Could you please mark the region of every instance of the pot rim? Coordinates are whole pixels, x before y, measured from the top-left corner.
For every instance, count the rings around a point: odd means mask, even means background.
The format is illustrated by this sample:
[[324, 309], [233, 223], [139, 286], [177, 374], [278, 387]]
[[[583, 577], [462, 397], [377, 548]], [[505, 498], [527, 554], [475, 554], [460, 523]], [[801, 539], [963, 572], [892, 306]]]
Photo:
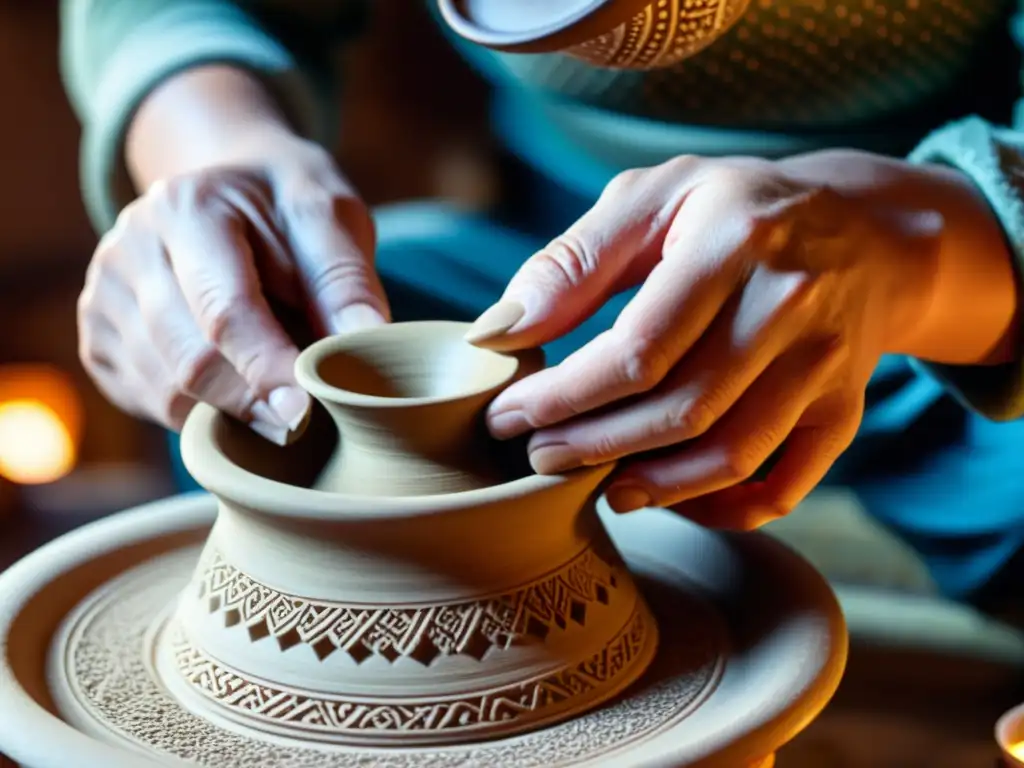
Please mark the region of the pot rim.
[[[198, 403], [192, 410], [182, 430], [180, 445], [182, 459], [187, 470], [203, 488], [222, 499], [268, 515], [298, 519], [316, 519], [334, 522], [367, 522], [461, 511], [575, 485], [591, 486], [594, 491], [614, 468], [616, 462], [584, 467], [559, 475], [533, 474], [494, 486], [445, 494], [393, 497], [335, 493], [290, 485], [255, 474], [229, 459], [218, 447], [217, 432], [228, 425], [229, 418], [208, 404]], [[268, 507], [267, 499], [273, 499], [272, 509]]]
[[437, 396], [393, 397], [367, 394], [329, 384], [318, 375], [318, 368], [328, 357], [351, 350], [351, 342], [385, 334], [393, 340], [396, 333], [403, 334], [415, 329], [431, 328], [440, 333], [448, 333], [462, 337], [470, 327], [470, 323], [454, 321], [414, 321], [372, 327], [349, 333], [326, 337], [310, 345], [300, 353], [293, 367], [298, 383], [309, 395], [320, 400], [350, 406], [386, 409], [410, 408], [444, 404], [477, 397], [494, 391], [515, 378], [521, 366], [521, 360], [516, 354], [499, 352], [481, 347], [472, 347], [476, 352], [492, 358], [501, 366], [501, 376], [490, 383], [461, 391]]
[[505, 48], [542, 42], [557, 35], [586, 20], [596, 12], [602, 10], [611, 5], [616, 0], [592, 0], [575, 11], [567, 13], [558, 20], [546, 24], [542, 24], [525, 31], [511, 32], [504, 32], [483, 27], [475, 23], [460, 10], [458, 0], [438, 0], [438, 9], [444, 20], [456, 34], [474, 43], [489, 47]]

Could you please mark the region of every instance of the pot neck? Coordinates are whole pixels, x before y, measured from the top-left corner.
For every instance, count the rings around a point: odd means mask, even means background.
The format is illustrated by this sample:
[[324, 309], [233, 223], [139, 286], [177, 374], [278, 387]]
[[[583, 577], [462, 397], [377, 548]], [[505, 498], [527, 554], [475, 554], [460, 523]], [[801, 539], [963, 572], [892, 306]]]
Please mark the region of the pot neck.
[[402, 496], [453, 493], [492, 486], [507, 481], [493, 440], [487, 435], [482, 413], [495, 393], [491, 391], [442, 403], [366, 405], [319, 399], [337, 426], [340, 447], [317, 481], [316, 487], [324, 491], [377, 496]]

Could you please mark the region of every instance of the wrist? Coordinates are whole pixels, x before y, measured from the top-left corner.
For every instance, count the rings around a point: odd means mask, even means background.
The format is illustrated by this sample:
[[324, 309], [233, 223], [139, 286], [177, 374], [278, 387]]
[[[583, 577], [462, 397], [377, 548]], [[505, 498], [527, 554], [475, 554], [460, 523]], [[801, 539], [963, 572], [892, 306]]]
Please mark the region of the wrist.
[[125, 159], [129, 173], [137, 189], [144, 190], [155, 181], [211, 167], [244, 164], [260, 156], [261, 152], [284, 149], [303, 142], [288, 122], [282, 111], [257, 76], [242, 69], [223, 65], [209, 65], [185, 71], [164, 82], [143, 101], [129, 125], [125, 142]]
[[990, 365], [1012, 360], [1016, 343], [1018, 290], [1012, 249], [1001, 226], [985, 198], [968, 177], [944, 165], [908, 165], [902, 210], [928, 210], [941, 221], [933, 240], [923, 254], [906, 267], [915, 277], [907, 282], [910, 313], [905, 308], [894, 313], [888, 352], [903, 354], [932, 362], [954, 365]]
[[[881, 342], [886, 353], [902, 354], [936, 362], [958, 365], [998, 363], [1010, 359], [1014, 348], [1017, 304], [1017, 280], [1014, 271], [1014, 256], [1002, 228], [983, 194], [965, 174], [945, 165], [917, 164], [858, 151], [828, 150], [792, 157], [780, 162], [787, 174], [811, 184], [825, 184], [875, 211], [884, 226], [917, 229], [938, 221], [930, 235], [917, 234], [914, 247], [888, 249], [874, 268], [882, 272], [868, 279], [877, 279], [882, 309]], [[894, 242], [908, 234], [893, 231]]]

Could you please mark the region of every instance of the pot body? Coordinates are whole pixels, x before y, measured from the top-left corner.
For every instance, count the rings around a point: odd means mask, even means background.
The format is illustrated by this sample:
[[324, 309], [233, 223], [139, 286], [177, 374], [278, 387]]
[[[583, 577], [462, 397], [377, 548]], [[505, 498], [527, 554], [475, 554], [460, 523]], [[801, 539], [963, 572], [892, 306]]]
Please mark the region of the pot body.
[[654, 620], [596, 516], [593, 497], [611, 467], [588, 468], [557, 479], [530, 477], [481, 491], [436, 498], [438, 503], [405, 511], [393, 504], [385, 514], [353, 514], [352, 504], [374, 505], [373, 498], [342, 497], [337, 517], [288, 515], [221, 497], [219, 515], [198, 568], [159, 644], [158, 667], [174, 691], [189, 707], [223, 723], [302, 739], [379, 746], [456, 743], [507, 735], [572, 717], [614, 696], [641, 674], [654, 655], [658, 638]]

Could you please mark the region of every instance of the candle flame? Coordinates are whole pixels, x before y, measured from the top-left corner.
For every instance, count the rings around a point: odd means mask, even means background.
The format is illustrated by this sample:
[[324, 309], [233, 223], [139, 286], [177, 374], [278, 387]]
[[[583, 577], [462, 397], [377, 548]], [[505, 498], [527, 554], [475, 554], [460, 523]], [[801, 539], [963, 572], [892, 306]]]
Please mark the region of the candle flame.
[[73, 437], [68, 427], [56, 412], [44, 403], [30, 399], [17, 399], [0, 403], [0, 475], [15, 483], [24, 485], [48, 483], [63, 477], [74, 467], [77, 452]]

